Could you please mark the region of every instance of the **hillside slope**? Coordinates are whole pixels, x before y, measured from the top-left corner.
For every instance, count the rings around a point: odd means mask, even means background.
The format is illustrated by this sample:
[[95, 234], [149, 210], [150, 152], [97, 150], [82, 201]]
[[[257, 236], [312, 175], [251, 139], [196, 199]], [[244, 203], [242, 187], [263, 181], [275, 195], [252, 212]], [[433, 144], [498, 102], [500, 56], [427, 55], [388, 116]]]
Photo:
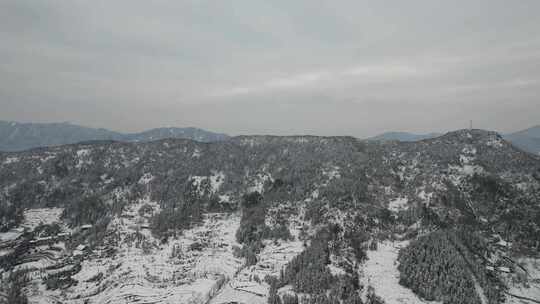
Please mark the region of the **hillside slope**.
[[[517, 149], [496, 133], [480, 130], [462, 130], [418, 142], [368, 142], [349, 137], [278, 136], [242, 136], [219, 142], [205, 143], [180, 138], [140, 143], [99, 142], [61, 146], [0, 154], [0, 240], [0, 264], [8, 291], [18, 289], [14, 276], [21, 273], [29, 275], [31, 283], [21, 283], [31, 301], [74, 303], [130, 303], [136, 301], [171, 303], [294, 303], [295, 299], [303, 303], [334, 303], [339, 298], [345, 303], [415, 303], [426, 301], [473, 303], [513, 301], [511, 294], [534, 298], [538, 282], [536, 277], [540, 239], [540, 158]], [[419, 257], [441, 264], [442, 271], [414, 262]], [[414, 279], [417, 274], [425, 274], [423, 281]], [[411, 284], [429, 282], [430, 286]], [[444, 261], [455, 262], [449, 267]], [[429, 278], [444, 278], [441, 282]]]

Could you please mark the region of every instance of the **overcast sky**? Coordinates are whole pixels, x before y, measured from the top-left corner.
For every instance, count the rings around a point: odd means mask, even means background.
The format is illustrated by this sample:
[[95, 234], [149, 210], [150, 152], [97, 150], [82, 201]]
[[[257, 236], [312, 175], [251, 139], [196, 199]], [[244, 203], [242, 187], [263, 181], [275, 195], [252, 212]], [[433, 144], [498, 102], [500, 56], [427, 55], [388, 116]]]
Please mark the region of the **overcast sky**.
[[467, 127], [471, 118], [475, 127], [503, 131], [517, 130], [540, 123], [540, 0], [391, 1], [285, 0], [214, 0], [136, 1], [132, 0], [78, 1], [1, 0], [0, 5], [0, 120], [47, 122], [62, 121], [123, 131], [134, 131], [163, 126], [194, 126], [232, 134], [299, 134], [368, 136], [391, 130], [419, 132], [443, 131]]

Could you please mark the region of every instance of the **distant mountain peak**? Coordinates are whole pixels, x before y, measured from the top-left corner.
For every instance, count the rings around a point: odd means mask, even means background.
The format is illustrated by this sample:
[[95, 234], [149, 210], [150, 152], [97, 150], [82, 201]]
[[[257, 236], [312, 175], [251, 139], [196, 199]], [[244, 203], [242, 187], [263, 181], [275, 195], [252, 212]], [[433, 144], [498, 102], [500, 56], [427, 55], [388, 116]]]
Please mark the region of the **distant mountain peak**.
[[55, 146], [80, 142], [109, 141], [143, 142], [157, 140], [167, 138], [181, 138], [204, 142], [212, 142], [226, 140], [230, 136], [220, 133], [216, 133], [193, 127], [182, 128], [174, 127], [158, 128], [136, 133], [122, 133], [109, 130], [102, 128], [92, 128], [76, 125], [69, 122], [49, 123], [23, 123], [12, 121], [0, 121], [0, 151], [19, 151], [39, 147]]
[[449, 138], [458, 136], [463, 138], [469, 134], [474, 137], [483, 136], [495, 136], [503, 139], [509, 142], [516, 147], [522, 150], [536, 155], [540, 155], [540, 124], [527, 129], [508, 134], [500, 134], [496, 132], [477, 129], [465, 129], [453, 131], [443, 134], [439, 133], [417, 134], [406, 132], [386, 132], [376, 136], [366, 139], [372, 141], [388, 141], [409, 142], [413, 142], [427, 139], [431, 139], [441, 137]]
[[397, 131], [389, 131], [373, 137], [367, 139], [369, 140], [378, 141], [399, 141], [408, 142], [417, 141], [425, 139], [433, 138], [443, 135], [440, 133], [416, 134], [407, 132]]

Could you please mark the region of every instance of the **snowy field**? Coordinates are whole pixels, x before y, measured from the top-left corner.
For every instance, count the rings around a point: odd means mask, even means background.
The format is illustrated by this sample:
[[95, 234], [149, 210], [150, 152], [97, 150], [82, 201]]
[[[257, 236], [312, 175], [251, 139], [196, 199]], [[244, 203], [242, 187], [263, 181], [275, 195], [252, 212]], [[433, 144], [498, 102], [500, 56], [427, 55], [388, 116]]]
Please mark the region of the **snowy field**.
[[60, 217], [64, 209], [62, 208], [38, 208], [36, 209], [28, 209], [24, 211], [24, 220], [21, 227], [27, 228], [30, 232], [36, 227], [41, 224], [51, 224], [55, 222], [60, 222]]
[[[516, 283], [510, 283], [508, 293], [540, 301], [540, 259], [527, 258], [519, 261], [522, 266], [526, 269], [528, 273], [527, 278], [529, 282], [527, 285], [520, 284]], [[533, 302], [521, 299], [511, 296], [507, 296], [506, 303], [513, 304], [529, 304]]]
[[417, 296], [409, 289], [399, 284], [399, 272], [397, 268], [398, 264], [397, 257], [400, 249], [407, 246], [407, 242], [384, 242], [378, 244], [378, 249], [375, 251], [367, 251], [368, 259], [364, 265], [360, 275], [361, 281], [364, 286], [372, 286], [376, 295], [380, 296], [384, 300], [386, 304], [398, 304], [441, 303], [437, 302], [424, 301]]
[[[233, 257], [232, 247], [236, 245], [235, 234], [240, 222], [238, 215], [215, 214], [206, 215], [203, 224], [186, 231], [181, 235], [170, 239], [167, 244], [161, 244], [146, 228], [148, 220], [138, 214], [138, 209], [149, 202], [141, 202], [130, 206], [118, 217], [113, 220], [110, 227], [117, 232], [119, 243], [117, 247], [118, 251], [113, 255], [106, 254], [106, 248], [95, 248], [91, 254], [87, 254], [81, 264], [81, 270], [72, 276], [78, 283], [64, 290], [47, 290], [41, 279], [52, 273], [44, 268], [63, 262], [68, 261], [67, 267], [74, 267], [68, 262], [75, 258], [77, 250], [65, 252], [68, 257], [46, 255], [47, 247], [42, 248], [35, 260], [24, 263], [19, 267], [31, 270], [34, 274], [30, 289], [29, 303], [71, 303], [75, 304], [98, 303], [205, 303], [220, 289], [221, 285], [233, 277], [243, 264], [243, 260]], [[51, 212], [45, 212], [45, 218], [39, 220], [30, 212], [31, 224], [53, 219], [61, 210]], [[201, 244], [203, 248], [193, 249], [194, 243]], [[84, 244], [79, 245], [84, 249]]]

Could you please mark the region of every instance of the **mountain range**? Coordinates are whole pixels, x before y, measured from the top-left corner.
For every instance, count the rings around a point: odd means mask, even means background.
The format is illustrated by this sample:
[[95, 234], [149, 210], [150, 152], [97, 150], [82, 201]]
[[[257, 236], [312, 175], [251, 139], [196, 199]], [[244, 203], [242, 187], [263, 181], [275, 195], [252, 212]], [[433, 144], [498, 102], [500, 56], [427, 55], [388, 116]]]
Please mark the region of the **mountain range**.
[[361, 304], [430, 303], [461, 304], [536, 303], [540, 296], [540, 157], [516, 148], [494, 131], [457, 130], [435, 138], [412, 142], [386, 141], [367, 141], [351, 137], [285, 136], [241, 136], [209, 143], [173, 138], [144, 142], [95, 141], [14, 152], [0, 152], [0, 304], [5, 297], [8, 303], [103, 303], [286, 304]]
[[196, 128], [158, 128], [145, 131], [138, 133], [125, 133], [117, 132], [101, 128], [91, 128], [68, 123], [25, 123], [5, 121], [0, 121], [0, 151], [20, 151], [33, 148], [69, 144], [80, 142], [110, 140], [114, 141], [133, 142], [144, 142], [166, 138], [177, 138], [190, 139], [202, 142], [212, 142], [224, 140], [229, 137], [224, 134], [216, 133]]
[[[502, 134], [503, 138], [507, 140], [517, 147], [527, 152], [535, 154], [540, 154], [540, 124], [524, 130], [506, 134]], [[382, 141], [395, 141], [410, 142], [439, 137], [443, 134], [439, 133], [417, 134], [406, 132], [387, 132], [370, 138], [367, 140]]]
[[[193, 127], [181, 128], [172, 127], [151, 129], [137, 133], [123, 133], [101, 128], [91, 128], [68, 123], [25, 123], [5, 121], [0, 121], [0, 151], [20, 151], [40, 147], [56, 146], [81, 142], [96, 141], [146, 142], [168, 138], [174, 138], [189, 139], [201, 142], [213, 142], [226, 140], [231, 137], [222, 133], [216, 133]], [[540, 154], [540, 126], [535, 126], [524, 130], [501, 135], [507, 140], [524, 151], [535, 154]], [[366, 139], [370, 141], [394, 141], [411, 142], [439, 137], [442, 133], [417, 134], [406, 132], [386, 132], [382, 134]]]

